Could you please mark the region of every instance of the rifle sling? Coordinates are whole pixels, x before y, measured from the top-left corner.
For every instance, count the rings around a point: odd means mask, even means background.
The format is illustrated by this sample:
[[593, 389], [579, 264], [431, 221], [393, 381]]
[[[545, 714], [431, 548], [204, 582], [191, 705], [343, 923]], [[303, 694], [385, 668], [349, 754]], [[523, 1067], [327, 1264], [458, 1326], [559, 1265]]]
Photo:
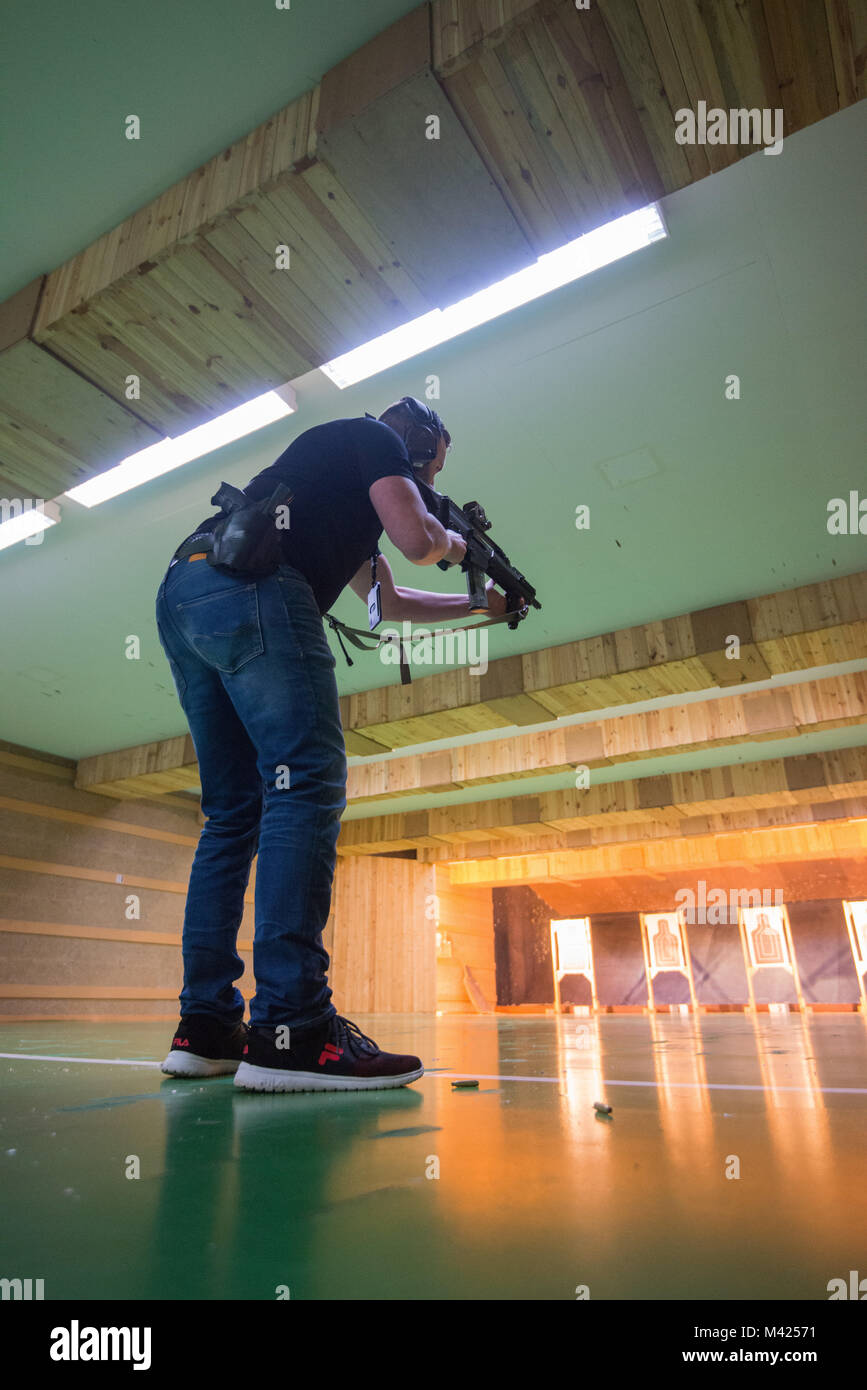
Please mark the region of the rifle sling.
[[351, 627], [329, 614], [325, 614], [324, 618], [335, 632], [348, 665], [354, 665], [346, 650], [342, 640], [343, 635], [357, 648], [364, 651], [376, 651], [383, 643], [398, 642], [400, 649], [400, 664], [401, 684], [407, 684], [412, 682], [405, 650], [405, 643], [445, 634], [465, 632], [472, 629], [495, 625], [514, 618], [515, 612], [509, 612], [493, 618], [487, 619], [458, 628], [453, 627], [430, 629], [405, 637], [388, 634], [384, 634], [378, 637], [370, 631]]

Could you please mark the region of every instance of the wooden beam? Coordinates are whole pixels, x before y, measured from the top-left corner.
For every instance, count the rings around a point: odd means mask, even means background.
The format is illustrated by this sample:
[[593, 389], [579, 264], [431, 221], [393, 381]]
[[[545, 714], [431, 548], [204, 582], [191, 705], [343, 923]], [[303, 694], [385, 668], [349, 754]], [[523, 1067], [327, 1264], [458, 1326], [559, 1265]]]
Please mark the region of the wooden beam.
[[863, 723], [867, 717], [867, 671], [763, 691], [671, 706], [659, 710], [631, 714], [431, 752], [411, 754], [397, 759], [381, 759], [350, 767], [347, 792], [350, 803], [453, 790], [565, 771], [582, 765], [591, 770], [671, 753], [774, 739]]
[[537, 0], [433, 0], [431, 7], [432, 47], [435, 70], [442, 76], [460, 69], [503, 41], [518, 20], [537, 8]]
[[[795, 670], [858, 658], [867, 648], [867, 571], [848, 577], [672, 619], [492, 662], [482, 678], [461, 669], [340, 699], [347, 752], [366, 754], [508, 725], [517, 715], [512, 702], [524, 697], [533, 706], [535, 721], [654, 698], [681, 689], [713, 689], [724, 679], [729, 686], [748, 674], [724, 654], [734, 627], [750, 674], [759, 662], [766, 675], [783, 676]], [[800, 730], [839, 727], [863, 719], [867, 687], [862, 673], [721, 699], [589, 723], [350, 769], [349, 800], [453, 789], [585, 764], [592, 768], [672, 751], [793, 735]], [[195, 786], [199, 770], [189, 735], [80, 760], [75, 785], [111, 796], [161, 796]]]
[[[438, 843], [480, 845], [543, 829], [566, 833], [621, 824], [638, 828], [644, 823], [667, 826], [673, 834], [690, 817], [768, 808], [793, 807], [803, 808], [867, 796], [867, 747], [733, 765], [602, 784], [582, 790], [560, 790], [532, 796], [516, 796], [344, 821], [338, 847], [343, 854], [421, 847], [437, 847]], [[813, 814], [803, 811], [804, 820]]]
[[[684, 889], [694, 894], [697, 901], [707, 900], [712, 890], [723, 890], [732, 908], [751, 905], [747, 894], [772, 894], [785, 904], [837, 898], [842, 919], [842, 899], [859, 899], [867, 896], [867, 858], [854, 856], [768, 861], [753, 869], [726, 858], [707, 863], [686, 864], [679, 857], [679, 844], [675, 841], [669, 843], [671, 855], [668, 873], [629, 870], [609, 879], [604, 876], [571, 880], [534, 880], [532, 890], [551, 910], [551, 918], [566, 918], [620, 912], [671, 912], [684, 902]], [[457, 891], [485, 893], [509, 885], [494, 883], [473, 888], [461, 885]]]
[[816, 859], [856, 859], [863, 867], [867, 848], [867, 821], [816, 826], [758, 830], [724, 836], [712, 835], [684, 842], [675, 836], [655, 842], [476, 861], [450, 865], [450, 879], [455, 885], [502, 886], [512, 883], [585, 880], [591, 878], [613, 879], [621, 875], [670, 871], [677, 863], [693, 872], [727, 865], [748, 856], [761, 862], [764, 868], [775, 863], [793, 863]]
[[109, 467], [128, 454], [157, 442], [162, 437], [122, 400], [122, 389], [105, 391], [69, 368], [32, 338], [39, 302], [47, 280], [43, 275], [29, 284], [0, 307], [0, 495], [11, 498], [49, 501], [92, 474], [94, 458], [101, 460], [101, 467]]
[[57, 781], [73, 782], [75, 777], [76, 761], [0, 740], [0, 765], [9, 767]]
[[[316, 154], [335, 174], [340, 184], [366, 211], [431, 305], [445, 307], [530, 264], [536, 259], [502, 196], [487, 175], [484, 164], [432, 70], [429, 6], [422, 4], [323, 77], [317, 124]], [[443, 208], [460, 208], [460, 217], [443, 216]], [[432, 136], [431, 119], [439, 122]]]
[[[504, 664], [514, 698], [521, 694], [542, 710], [536, 722], [660, 697], [678, 692], [709, 690], [862, 658], [867, 647], [867, 570], [856, 574], [620, 630], [522, 655], [519, 678], [514, 656], [491, 662], [485, 675], [473, 676], [464, 668], [414, 679], [410, 686], [394, 684], [340, 698], [343, 727], [386, 750], [479, 731], [507, 727], [511, 719], [496, 707]], [[730, 637], [738, 638], [741, 657], [729, 660]], [[527, 724], [537, 717], [528, 713], [521, 721]]]
[[841, 108], [867, 96], [867, 9], [862, 0], [824, 0], [831, 52], [839, 104]]
[[[863, 0], [598, 0], [582, 11], [570, 0], [434, 0], [419, 6], [324, 76], [322, 81], [0, 308], [0, 493], [47, 501], [167, 434], [179, 434], [378, 335], [498, 279], [564, 242], [753, 152], [753, 145], [677, 145], [675, 112], [699, 102], [743, 109], [783, 106], [786, 136], [864, 96], [867, 25]], [[533, 719], [532, 695], [509, 696], [516, 718]], [[138, 377], [140, 396], [132, 405], [125, 395], [129, 376]], [[290, 248], [290, 266], [276, 265], [277, 246]], [[439, 139], [427, 138], [432, 115], [440, 122]]]
[[192, 737], [187, 735], [84, 758], [77, 763], [75, 787], [121, 798], [149, 793], [155, 795], [185, 789], [196, 783], [198, 776], [198, 766]]
[[[136, 373], [141, 383], [140, 415], [161, 434], [182, 432], [324, 363], [332, 357], [433, 307], [396, 259], [374, 223], [328, 172], [304, 158], [296, 171], [283, 171], [164, 249], [153, 249], [150, 240], [136, 268], [114, 279], [77, 306], [57, 317], [57, 305], [76, 297], [75, 287], [45, 303], [34, 331], [35, 339], [110, 395], [119, 393], [129, 373]], [[288, 247], [289, 265], [277, 268], [277, 248]], [[229, 152], [238, 161], [245, 152], [241, 143]], [[179, 186], [178, 206], [187, 201]]]
[[[426, 793], [433, 794], [556, 773], [584, 766], [589, 770], [676, 753], [756, 742], [857, 725], [867, 716], [867, 673], [861, 672], [759, 692], [675, 706], [510, 737], [392, 759], [379, 758], [348, 768], [347, 798], [351, 805]], [[174, 738], [84, 759], [78, 764], [75, 785], [82, 790], [123, 799], [146, 795], [165, 800], [171, 791], [195, 789], [199, 781], [198, 765], [185, 739]], [[352, 732], [346, 734], [348, 752]]]
[[[498, 839], [431, 843], [415, 848], [417, 860], [428, 863], [458, 862], [540, 854], [614, 844], [629, 844], [634, 842], [672, 840], [672, 824], [661, 818], [658, 822], [619, 822], [581, 830], [555, 831], [544, 827]], [[814, 803], [753, 808], [684, 817], [676, 826], [678, 837], [683, 843], [703, 835], [722, 835], [783, 826], [793, 828], [835, 820], [841, 822], [867, 817], [867, 796], [849, 796], [837, 800]]]
[[89, 302], [119, 279], [138, 274], [147, 263], [169, 253], [177, 243], [194, 236], [233, 206], [310, 156], [317, 90], [303, 95], [175, 184], [48, 276], [36, 326], [39, 332]]

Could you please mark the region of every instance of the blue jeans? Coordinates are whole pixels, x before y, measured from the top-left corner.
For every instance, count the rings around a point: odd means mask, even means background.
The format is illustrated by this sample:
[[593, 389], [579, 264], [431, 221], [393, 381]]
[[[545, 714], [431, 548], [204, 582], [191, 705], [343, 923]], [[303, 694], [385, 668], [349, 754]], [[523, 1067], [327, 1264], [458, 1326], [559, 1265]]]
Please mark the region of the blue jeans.
[[167, 570], [156, 599], [157, 628], [197, 752], [205, 820], [190, 874], [183, 929], [184, 984], [180, 998], [181, 1014], [207, 1014], [229, 1025], [243, 1018], [245, 999], [233, 983], [245, 970], [236, 945], [252, 860], [258, 849], [255, 895], [254, 971], [257, 990], [250, 1004], [251, 1025], [307, 1027], [336, 1014], [326, 976], [329, 960], [321, 939], [329, 913], [340, 818], [346, 804], [346, 759], [332, 655], [309, 582], [287, 564], [268, 578], [248, 581], [219, 572], [203, 559], [181, 559]]

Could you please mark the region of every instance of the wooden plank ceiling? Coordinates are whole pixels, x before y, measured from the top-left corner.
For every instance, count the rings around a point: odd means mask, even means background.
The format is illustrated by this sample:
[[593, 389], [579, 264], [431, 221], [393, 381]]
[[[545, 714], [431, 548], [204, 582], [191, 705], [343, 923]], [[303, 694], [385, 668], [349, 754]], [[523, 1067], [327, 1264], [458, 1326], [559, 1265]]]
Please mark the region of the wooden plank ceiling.
[[[39, 278], [0, 307], [0, 492], [51, 498], [162, 437], [182, 432], [403, 322], [517, 270], [537, 255], [752, 152], [752, 146], [679, 146], [674, 139], [676, 110], [697, 105], [783, 108], [785, 137], [865, 96], [866, 26], [864, 0], [597, 0], [585, 11], [566, 0], [434, 0], [412, 12], [323, 77], [323, 81], [63, 265]], [[424, 140], [423, 125], [433, 113], [441, 119], [441, 140]], [[290, 247], [288, 270], [274, 262], [278, 246]], [[130, 375], [140, 378], [140, 398], [125, 395]]]

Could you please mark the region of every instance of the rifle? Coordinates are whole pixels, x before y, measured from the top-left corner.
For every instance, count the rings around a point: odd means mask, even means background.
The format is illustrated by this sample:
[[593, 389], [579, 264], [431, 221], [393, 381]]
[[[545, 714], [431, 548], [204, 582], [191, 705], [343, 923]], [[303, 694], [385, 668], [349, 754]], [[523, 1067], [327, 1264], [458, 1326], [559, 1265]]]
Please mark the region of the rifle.
[[[520, 571], [515, 568], [504, 551], [486, 535], [491, 526], [481, 505], [475, 501], [466, 503], [462, 509], [448, 497], [438, 492], [417, 477], [415, 481], [427, 509], [445, 529], [458, 533], [466, 543], [467, 549], [460, 567], [465, 573], [471, 613], [486, 613], [489, 607], [485, 582], [487, 576], [505, 593], [510, 608], [516, 608], [507, 624], [511, 630], [516, 628], [530, 606], [541, 609], [535, 589]], [[447, 570], [452, 566], [444, 559], [437, 562], [439, 568]]]

